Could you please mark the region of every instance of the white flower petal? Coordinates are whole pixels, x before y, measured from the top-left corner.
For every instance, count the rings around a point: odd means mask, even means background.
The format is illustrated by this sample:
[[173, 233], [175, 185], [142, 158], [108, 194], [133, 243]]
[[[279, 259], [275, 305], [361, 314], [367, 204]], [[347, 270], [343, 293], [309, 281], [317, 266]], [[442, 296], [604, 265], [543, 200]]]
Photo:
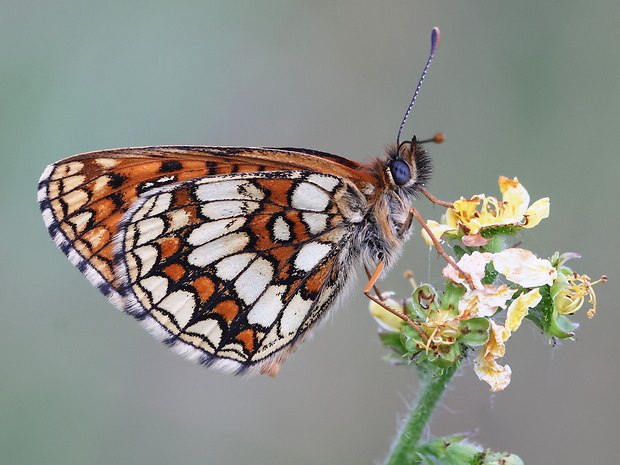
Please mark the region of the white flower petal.
[[468, 290], [458, 303], [459, 317], [464, 320], [477, 317], [489, 317], [495, 314], [499, 307], [506, 308], [506, 303], [512, 296], [516, 290], [511, 289], [504, 285], [497, 287], [490, 285], [486, 285], [481, 289]]
[[[485, 270], [486, 264], [492, 260], [494, 254], [488, 253], [481, 253], [476, 251], [469, 255], [464, 255], [457, 263], [461, 270], [469, 275], [472, 279], [476, 289], [483, 289], [484, 287], [481, 282], [485, 275]], [[445, 278], [457, 284], [464, 284], [467, 282], [466, 278], [459, 273], [453, 266], [449, 264], [443, 269], [442, 273]]]
[[544, 285], [552, 285], [557, 276], [557, 271], [548, 260], [537, 258], [533, 253], [528, 250], [517, 248], [510, 248], [494, 255], [493, 262], [495, 269], [511, 281], [524, 287], [536, 287]]
[[491, 387], [491, 391], [501, 391], [507, 387], [511, 380], [511, 369], [509, 365], [501, 366], [494, 360], [487, 360], [482, 357], [482, 354], [477, 356], [474, 362], [474, 369], [479, 379], [488, 383]]

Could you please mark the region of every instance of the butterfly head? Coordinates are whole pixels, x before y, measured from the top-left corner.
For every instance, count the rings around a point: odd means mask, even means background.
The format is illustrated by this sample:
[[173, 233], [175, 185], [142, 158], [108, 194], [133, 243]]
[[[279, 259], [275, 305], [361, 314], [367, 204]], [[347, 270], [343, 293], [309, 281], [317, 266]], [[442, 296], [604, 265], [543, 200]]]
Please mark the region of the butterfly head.
[[402, 142], [397, 146], [392, 146], [387, 149], [388, 158], [385, 167], [385, 171], [386, 177], [395, 190], [404, 190], [404, 193], [409, 196], [415, 196], [420, 193], [420, 188], [424, 187], [430, 179], [432, 168], [430, 157], [415, 137], [410, 141]]

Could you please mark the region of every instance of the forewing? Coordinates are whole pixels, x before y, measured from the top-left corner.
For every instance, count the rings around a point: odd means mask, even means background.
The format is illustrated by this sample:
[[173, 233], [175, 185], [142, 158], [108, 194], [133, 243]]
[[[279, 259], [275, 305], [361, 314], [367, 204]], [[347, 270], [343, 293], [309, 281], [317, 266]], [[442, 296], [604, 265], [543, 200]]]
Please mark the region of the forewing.
[[123, 308], [123, 300], [118, 291], [119, 285], [113, 263], [113, 242], [122, 218], [131, 205], [148, 192], [166, 185], [193, 179], [230, 173], [309, 169], [315, 171], [331, 173], [339, 177], [360, 176], [359, 164], [330, 154], [300, 149], [268, 149], [262, 148], [161, 146], [110, 150], [77, 155], [48, 166], [39, 182], [38, 199], [48, 231], [59, 247], [90, 281], [119, 308]]
[[344, 178], [310, 171], [275, 171], [213, 176], [190, 180], [152, 190], [138, 199], [127, 212], [119, 226], [114, 259], [119, 291], [128, 311], [143, 321], [158, 337], [189, 357], [208, 365], [239, 372], [273, 371], [303, 338], [307, 330], [321, 318], [330, 307], [349, 277], [352, 259], [357, 255], [356, 232], [363, 213], [361, 196]]

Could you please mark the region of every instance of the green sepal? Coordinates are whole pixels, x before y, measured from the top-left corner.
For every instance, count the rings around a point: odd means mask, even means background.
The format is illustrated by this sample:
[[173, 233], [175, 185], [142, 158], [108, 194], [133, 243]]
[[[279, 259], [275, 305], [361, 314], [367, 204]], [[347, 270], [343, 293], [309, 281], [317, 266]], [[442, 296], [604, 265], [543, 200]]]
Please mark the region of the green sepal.
[[550, 295], [553, 300], [554, 301], [562, 290], [569, 286], [568, 276], [572, 274], [571, 270], [565, 267], [563, 267], [558, 269], [558, 274], [553, 284], [550, 289]]
[[409, 356], [413, 355], [421, 350], [421, 345], [425, 343], [422, 337], [415, 328], [409, 325], [405, 325], [402, 329], [400, 333], [400, 342]]
[[513, 454], [503, 452], [499, 453], [488, 449], [483, 450], [480, 446], [468, 442], [466, 436], [454, 436], [452, 437], [442, 438], [429, 441], [417, 447], [417, 454], [425, 463], [435, 465], [523, 465], [523, 461], [517, 456]]
[[574, 337], [574, 331], [578, 328], [578, 323], [571, 321], [568, 317], [559, 314], [558, 309], [554, 306], [551, 288], [547, 285], [538, 288], [542, 298], [538, 305], [531, 309], [526, 317], [542, 330], [545, 335], [550, 338], [565, 339], [569, 339]]
[[468, 465], [524, 465], [522, 459], [518, 456], [514, 454], [503, 452], [494, 452], [488, 449], [483, 452], [479, 453], [477, 458], [475, 456], [474, 461], [470, 461]]
[[468, 320], [461, 320], [459, 327], [461, 334], [458, 339], [459, 342], [474, 347], [483, 345], [489, 340], [489, 334], [490, 324], [488, 319], [480, 317], [481, 318], [472, 318]]
[[470, 247], [465, 248], [455, 244], [453, 247], [454, 253], [455, 253], [456, 261], [460, 260], [465, 254], [467, 254], [471, 253]]
[[378, 334], [380, 339], [384, 346], [392, 349], [397, 352], [400, 356], [404, 355], [407, 351], [401, 340], [401, 334], [397, 332], [381, 331]]
[[[438, 465], [442, 464], [449, 465], [454, 465], [463, 463], [468, 464], [468, 460], [477, 453], [479, 452], [479, 449], [465, 445], [460, 444], [467, 436], [455, 436], [432, 440], [420, 445], [417, 449], [419, 456], [424, 459], [426, 463]], [[459, 461], [453, 461], [456, 459], [455, 454], [462, 448], [467, 449], [462, 459], [466, 460], [465, 462]], [[449, 452], [448, 449], [456, 449]]]
[[435, 310], [441, 307], [441, 303], [439, 300], [438, 294], [432, 286], [426, 284], [416, 288], [412, 294], [412, 306], [406, 306], [406, 310], [412, 312], [408, 315], [414, 320], [425, 321], [430, 310]]
[[440, 305], [442, 309], [449, 310], [454, 316], [458, 316], [458, 305], [460, 300], [466, 292], [466, 290], [464, 287], [451, 282], [447, 280], [444, 293], [441, 299]]
[[430, 363], [440, 368], [446, 368], [453, 365], [456, 362], [461, 360], [462, 356], [462, 349], [459, 343], [448, 345], [439, 345], [436, 352], [429, 352], [426, 357]]
[[574, 331], [578, 328], [579, 324], [570, 320], [568, 317], [559, 314], [559, 313], [554, 307], [549, 326], [546, 332], [546, 335], [551, 338], [566, 339], [574, 338]]
[[497, 236], [513, 236], [519, 233], [524, 227], [513, 224], [508, 224], [506, 225], [498, 225], [486, 226], [480, 229], [480, 235], [484, 238], [493, 240], [498, 239], [503, 241], [505, 239]]

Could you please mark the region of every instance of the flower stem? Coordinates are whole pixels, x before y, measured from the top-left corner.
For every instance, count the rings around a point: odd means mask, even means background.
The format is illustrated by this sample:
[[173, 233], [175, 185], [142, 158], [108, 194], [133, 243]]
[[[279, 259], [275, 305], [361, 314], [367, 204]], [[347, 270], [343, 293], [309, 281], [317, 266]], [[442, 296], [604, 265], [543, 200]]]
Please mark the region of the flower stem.
[[416, 403], [412, 408], [408, 420], [403, 423], [385, 465], [400, 465], [419, 464], [421, 459], [416, 450], [420, 437], [428, 423], [447, 386], [459, 367], [459, 362], [451, 366], [431, 373], [425, 373], [419, 370], [421, 382], [420, 387], [421, 391]]

